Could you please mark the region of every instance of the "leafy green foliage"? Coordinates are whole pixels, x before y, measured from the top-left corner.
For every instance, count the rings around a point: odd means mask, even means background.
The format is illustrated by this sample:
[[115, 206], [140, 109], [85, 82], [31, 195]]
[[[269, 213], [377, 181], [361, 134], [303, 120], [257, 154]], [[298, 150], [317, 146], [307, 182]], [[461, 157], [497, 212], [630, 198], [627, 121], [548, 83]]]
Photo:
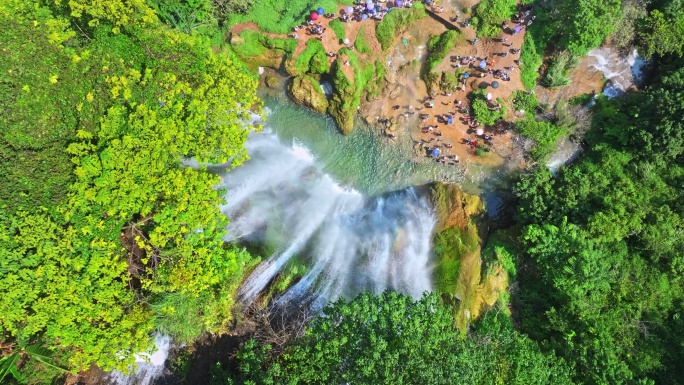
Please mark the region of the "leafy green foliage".
[[489, 103], [486, 98], [486, 91], [483, 89], [479, 89], [468, 95], [470, 96], [473, 113], [478, 121], [486, 125], [494, 125], [497, 120], [501, 119], [505, 116], [506, 110], [503, 104], [503, 102], [499, 97], [496, 102], [501, 105], [500, 109], [498, 111], [493, 107], [490, 108]]
[[542, 121], [537, 121], [531, 117], [527, 118], [516, 122], [516, 126], [519, 133], [524, 136], [532, 139], [536, 142], [534, 148], [530, 150], [530, 156], [537, 161], [543, 161], [555, 150], [559, 139], [563, 135], [568, 133], [552, 122]]
[[517, 90], [512, 94], [513, 98], [513, 106], [516, 111], [525, 111], [525, 115], [533, 116], [536, 108], [538, 107], [539, 103], [536, 98], [535, 94], [531, 93], [521, 90]]
[[[101, 15], [117, 18], [118, 27], [107, 26], [100, 14], [121, 4], [133, 4], [132, 16], [138, 17], [137, 2], [89, 2], [75, 15], [79, 2], [68, 3], [75, 20], [53, 15], [48, 8], [13, 1], [0, 5], [0, 22], [9, 27], [0, 32], [2, 47], [13, 50], [13, 59], [0, 63], [0, 118], [4, 128], [0, 156], [3, 165], [19, 164], [16, 181], [2, 187], [0, 221], [0, 303], [2, 339], [12, 347], [5, 353], [11, 356], [18, 345], [39, 364], [22, 367], [58, 369], [48, 357], [55, 351], [73, 373], [95, 364], [104, 369], [126, 369], [133, 360], [133, 354], [150, 348], [149, 332], [155, 329], [153, 309], [145, 305], [169, 294], [187, 297], [185, 315], [200, 323], [202, 330], [217, 331], [229, 320], [234, 292], [250, 259], [246, 252], [224, 246], [223, 237], [227, 220], [220, 212], [221, 194], [213, 188], [219, 181], [202, 167], [195, 169], [183, 166], [180, 160], [194, 157], [199, 162], [229, 162], [237, 166], [248, 157], [243, 144], [251, 127], [244, 123], [256, 101], [256, 82], [228, 58], [213, 53], [205, 40], [167, 28], [153, 20], [141, 29], [137, 18], [129, 23], [119, 15]], [[79, 41], [68, 27], [82, 18], [91, 19], [91, 35]], [[33, 161], [37, 170], [31, 183], [25, 178]], [[165, 306], [164, 314], [174, 314], [173, 306]]]
[[538, 52], [531, 33], [526, 33], [523, 42], [521, 49], [520, 63], [521, 81], [526, 89], [531, 90], [535, 89], [537, 77], [539, 76], [538, 71], [543, 62], [542, 58]]
[[367, 38], [365, 34], [365, 30], [364, 28], [360, 28], [354, 44], [354, 47], [359, 53], [364, 54], [369, 54], [371, 53], [371, 49], [369, 45], [368, 46]]
[[473, 23], [477, 28], [477, 34], [481, 37], [498, 37], [501, 33], [501, 22], [505, 20], [510, 20], [513, 15], [516, 11], [516, 0], [485, 0], [477, 4], [473, 13], [477, 19], [477, 23], [473, 22]]
[[212, 0], [212, 6], [215, 15], [219, 21], [223, 24], [227, 18], [231, 15], [236, 14], [243, 14], [247, 12], [253, 4], [253, 0]]
[[515, 189], [520, 200], [519, 217], [526, 225], [522, 236], [531, 268], [519, 276], [522, 290], [516, 306], [523, 330], [564, 356], [576, 367], [574, 378], [579, 382], [593, 384], [626, 383], [648, 383], [653, 377], [674, 385], [682, 353], [678, 319], [683, 296], [684, 260], [681, 255], [684, 239], [679, 235], [684, 229], [681, 205], [683, 176], [682, 159], [681, 93], [684, 89], [682, 69], [665, 76], [650, 89], [632, 94], [621, 100], [598, 99], [595, 109], [595, 122], [587, 137], [592, 150], [578, 163], [562, 171], [555, 180], [547, 170], [539, 170], [522, 178]]
[[538, 6], [534, 8], [534, 13], [537, 17], [533, 25], [527, 28], [527, 35], [531, 35], [534, 41], [538, 44], [535, 49], [537, 53], [542, 53], [547, 44], [551, 44], [557, 51], [566, 50], [582, 58], [590, 50], [600, 45], [615, 30], [615, 25], [621, 21], [621, 0], [551, 0], [544, 2], [539, 2]]
[[414, 21], [426, 16], [425, 7], [421, 2], [414, 2], [412, 8], [408, 9], [404, 8], [398, 8], [387, 14], [380, 23], [377, 24], [376, 29], [376, 36], [381, 45], [383, 51], [388, 49], [394, 42], [397, 36]]
[[663, 10], [655, 9], [651, 11], [645, 20], [642, 28], [639, 32], [640, 53], [646, 58], [650, 58], [654, 55], [676, 54], [681, 57], [684, 50], [684, 44], [681, 37], [684, 33], [684, 4], [679, 0], [667, 5]]
[[338, 40], [342, 41], [346, 38], [345, 25], [337, 18], [329, 22], [329, 26], [333, 31], [338, 39]]
[[244, 22], [254, 22], [262, 31], [283, 34], [291, 32], [293, 27], [297, 25], [302, 25], [310, 15], [310, 13], [316, 11], [320, 6], [327, 12], [336, 13], [339, 5], [349, 5], [354, 2], [351, 0], [264, 0], [262, 1], [255, 1], [245, 13], [241, 14], [232, 14], [227, 18], [226, 23], [229, 26]]
[[[326, 307], [307, 329], [306, 337], [294, 341], [284, 354], [272, 358], [270, 346], [261, 346], [253, 340], [247, 343], [238, 355], [240, 375], [235, 383], [267, 384], [312, 383], [425, 384], [483, 383], [532, 384], [569, 384], [568, 369], [561, 359], [541, 353], [536, 344], [513, 330], [510, 322], [503, 316], [487, 315], [467, 338], [463, 338], [458, 330], [454, 328], [450, 307], [444, 306], [436, 294], [427, 294], [415, 302], [409, 297], [390, 292], [379, 295], [363, 294], [350, 302], [339, 301]], [[221, 376], [220, 371], [216, 370], [217, 377]]]

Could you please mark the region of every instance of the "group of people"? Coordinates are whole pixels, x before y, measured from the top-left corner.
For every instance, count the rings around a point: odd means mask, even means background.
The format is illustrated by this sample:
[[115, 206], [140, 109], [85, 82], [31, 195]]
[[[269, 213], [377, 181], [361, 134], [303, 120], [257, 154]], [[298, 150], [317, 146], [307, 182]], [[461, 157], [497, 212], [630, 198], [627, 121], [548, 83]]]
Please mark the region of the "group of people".
[[307, 34], [319, 36], [319, 39], [328, 28], [323, 27], [323, 24], [320, 22], [317, 23], [310, 19], [305, 25], [297, 26], [294, 27], [294, 32], [291, 36], [295, 39], [298, 39], [299, 37], [298, 33], [302, 30], [306, 30]]

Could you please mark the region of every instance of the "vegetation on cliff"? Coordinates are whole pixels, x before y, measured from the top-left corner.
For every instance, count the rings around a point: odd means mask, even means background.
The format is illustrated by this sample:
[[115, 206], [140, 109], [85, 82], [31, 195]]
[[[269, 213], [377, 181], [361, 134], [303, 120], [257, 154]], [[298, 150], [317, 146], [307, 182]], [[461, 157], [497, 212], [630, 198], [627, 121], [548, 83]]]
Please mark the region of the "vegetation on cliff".
[[[181, 159], [193, 157], [202, 162], [228, 162], [238, 165], [248, 157], [243, 145], [251, 128], [242, 122], [256, 103], [256, 81], [227, 56], [214, 54], [205, 39], [178, 32], [159, 23], [151, 8], [126, 2], [71, 2], [67, 5], [42, 6], [31, 2], [9, 1], [0, 6], [2, 48], [13, 53], [0, 63], [0, 86], [2, 134], [0, 161], [10, 177], [0, 188], [0, 302], [3, 375], [22, 376], [15, 368], [36, 368], [26, 363], [32, 351], [36, 359], [47, 359], [40, 351], [44, 347], [56, 364], [76, 373], [95, 363], [104, 369], [125, 368], [134, 361], [133, 353], [150, 348], [149, 333], [155, 329], [173, 333], [191, 317], [200, 323], [186, 340], [204, 331], [221, 331], [229, 319], [235, 289], [252, 258], [242, 250], [224, 245], [222, 238], [227, 219], [220, 213], [221, 194], [213, 188], [218, 179], [204, 170], [182, 167]], [[109, 13], [110, 5], [120, 11]]]

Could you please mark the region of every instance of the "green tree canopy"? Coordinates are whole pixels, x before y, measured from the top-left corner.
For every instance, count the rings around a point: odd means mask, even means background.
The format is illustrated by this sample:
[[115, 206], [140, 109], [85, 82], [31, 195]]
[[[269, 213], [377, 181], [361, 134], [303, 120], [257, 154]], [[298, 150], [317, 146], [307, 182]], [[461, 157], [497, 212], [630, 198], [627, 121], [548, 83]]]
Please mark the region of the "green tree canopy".
[[[0, 145], [0, 165], [11, 170], [11, 182], [0, 187], [0, 332], [3, 345], [19, 348], [41, 345], [59, 354], [74, 373], [95, 363], [104, 369], [127, 368], [135, 354], [150, 347], [149, 332], [156, 329], [182, 336], [186, 340], [204, 331], [220, 331], [230, 319], [235, 290], [251, 260], [247, 252], [224, 245], [223, 238], [227, 221], [220, 211], [222, 193], [214, 188], [220, 180], [202, 167], [184, 167], [182, 160], [193, 158], [200, 162], [229, 162], [235, 167], [248, 158], [243, 144], [253, 127], [246, 123], [257, 103], [255, 79], [228, 57], [213, 52], [206, 40], [167, 28], [154, 18], [145, 22], [146, 4], [138, 0], [127, 2], [69, 2], [70, 14], [63, 14], [64, 3], [42, 7], [39, 3], [10, 1], [0, 4], [0, 46], [13, 54], [0, 63], [0, 121], [3, 127]], [[126, 15], [139, 15], [146, 25], [117, 16], [112, 7]], [[76, 31], [70, 27], [90, 16], [90, 26]], [[195, 321], [190, 331], [178, 327], [190, 317]]]
[[270, 347], [258, 345], [255, 341], [248, 342], [239, 355], [241, 373], [236, 383], [267, 384], [319, 384], [342, 383], [384, 384], [460, 384], [487, 383], [528, 384], [569, 383], [568, 370], [563, 361], [541, 352], [536, 344], [514, 330], [506, 317], [488, 314], [466, 338], [454, 327], [451, 308], [442, 304], [437, 294], [426, 294], [418, 301], [394, 292], [386, 292], [380, 295], [365, 293], [350, 302], [342, 300], [328, 306], [307, 327], [306, 336], [296, 341], [279, 356], [269, 358]]

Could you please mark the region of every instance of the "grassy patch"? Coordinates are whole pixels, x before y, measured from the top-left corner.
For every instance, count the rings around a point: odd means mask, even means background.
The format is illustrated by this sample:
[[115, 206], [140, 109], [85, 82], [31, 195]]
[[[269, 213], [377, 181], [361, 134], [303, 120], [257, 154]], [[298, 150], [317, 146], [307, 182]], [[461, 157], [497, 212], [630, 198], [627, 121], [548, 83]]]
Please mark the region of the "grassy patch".
[[275, 298], [282, 294], [289, 288], [300, 280], [307, 272], [307, 266], [302, 260], [296, 257], [293, 257], [280, 272], [269, 286], [265, 297], [267, 302], [274, 298]]
[[524, 39], [521, 49], [520, 64], [521, 76], [521, 80], [526, 89], [531, 90], [535, 88], [537, 79], [539, 75], [538, 71], [544, 61], [538, 53], [533, 39], [531, 33], [526, 33]]
[[322, 74], [328, 72], [329, 69], [325, 49], [320, 41], [316, 39], [309, 39], [306, 43], [306, 48], [295, 60], [295, 68], [299, 74], [309, 73], [316, 74]]
[[449, 52], [455, 45], [458, 39], [461, 34], [454, 30], [449, 30], [438, 36], [433, 36], [428, 43], [428, 56], [426, 60], [425, 67], [426, 73], [430, 73], [442, 62]]
[[338, 19], [334, 19], [329, 23], [329, 27], [332, 29], [336, 36], [339, 40], [344, 40], [346, 37], [345, 27], [343, 23]]
[[554, 56], [551, 60], [548, 70], [542, 81], [542, 83], [545, 87], [556, 88], [569, 85], [571, 81], [568, 76], [569, 71], [573, 68], [576, 67], [579, 62], [579, 58], [568, 51], [562, 51]]
[[401, 30], [407, 27], [414, 21], [426, 16], [425, 7], [422, 3], [415, 2], [412, 8], [408, 9], [402, 8], [398, 8], [387, 14], [381, 22], [376, 26], [376, 36], [382, 47], [383, 51], [387, 49], [393, 44], [394, 40]]
[[534, 140], [536, 144], [534, 148], [530, 152], [530, 156], [537, 161], [543, 161], [554, 151], [559, 138], [568, 133], [560, 127], [550, 122], [540, 121], [536, 121], [532, 118], [527, 118], [516, 123], [517, 128], [520, 134]]
[[360, 53], [365, 54], [369, 54], [371, 53], [371, 49], [367, 41], [367, 37], [365, 33], [365, 29], [364, 28], [360, 28], [354, 44], [354, 48]]
[[473, 20], [473, 24], [477, 26], [477, 34], [481, 37], [495, 37], [499, 36], [502, 30], [501, 27], [501, 22], [505, 20], [510, 20], [516, 10], [516, 0], [484, 0], [475, 7], [474, 14], [477, 19], [477, 24]]
[[383, 62], [379, 59], [375, 61], [374, 74], [373, 78], [368, 82], [366, 86], [367, 98], [370, 100], [376, 99], [379, 97], [382, 90], [382, 86], [386, 75], [386, 69]]
[[228, 17], [226, 24], [229, 26], [244, 22], [253, 22], [263, 31], [282, 34], [291, 32], [294, 26], [303, 24], [307, 19], [312, 11], [314, 11], [321, 7], [327, 12], [336, 12], [339, 5], [349, 5], [353, 3], [353, 0], [262, 0], [255, 1], [246, 14], [235, 14]]

